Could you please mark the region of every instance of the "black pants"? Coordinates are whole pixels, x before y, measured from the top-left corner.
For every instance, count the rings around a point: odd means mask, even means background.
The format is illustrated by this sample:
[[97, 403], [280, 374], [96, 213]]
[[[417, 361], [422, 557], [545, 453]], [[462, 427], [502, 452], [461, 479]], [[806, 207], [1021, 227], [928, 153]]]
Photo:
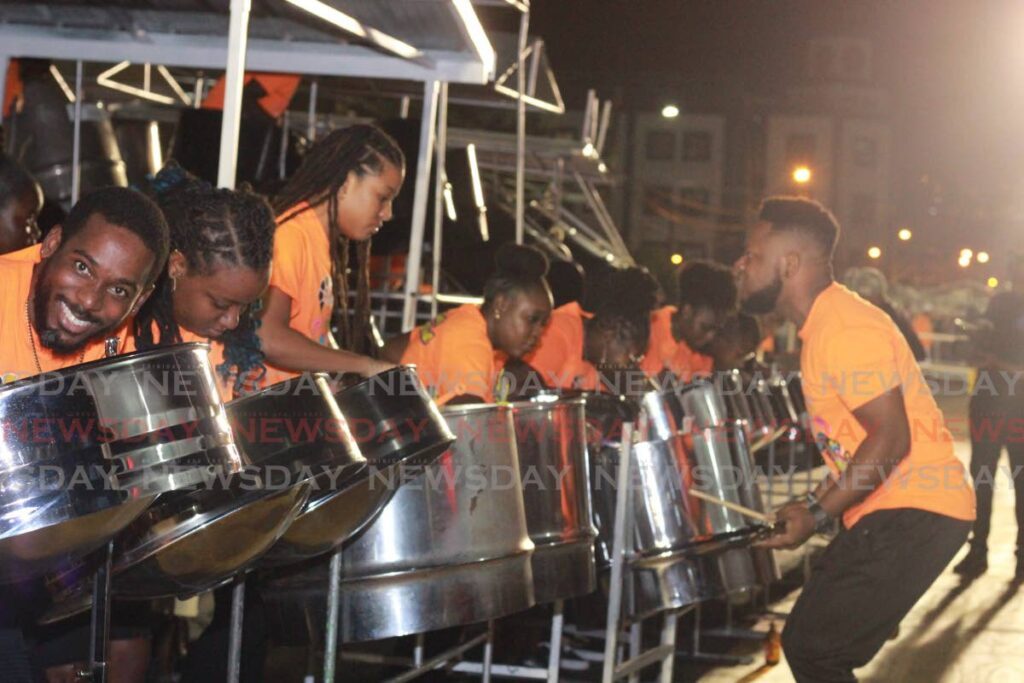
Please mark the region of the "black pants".
[[841, 531], [821, 556], [786, 622], [782, 637], [784, 653], [797, 683], [827, 683], [856, 681], [852, 671], [871, 660], [904, 617], [943, 570], [963, 543], [971, 526], [968, 522], [916, 509], [879, 510], [861, 519], [852, 529]]
[[993, 481], [1002, 449], [1006, 447], [1015, 495], [1015, 507], [1017, 526], [1017, 551], [1020, 556], [1024, 550], [1024, 408], [1021, 397], [1005, 397], [978, 395], [972, 397], [970, 404], [971, 454], [970, 468], [976, 494], [977, 516], [972, 530], [971, 541], [972, 550], [984, 553], [987, 549], [987, 541], [990, 529], [993, 495]]

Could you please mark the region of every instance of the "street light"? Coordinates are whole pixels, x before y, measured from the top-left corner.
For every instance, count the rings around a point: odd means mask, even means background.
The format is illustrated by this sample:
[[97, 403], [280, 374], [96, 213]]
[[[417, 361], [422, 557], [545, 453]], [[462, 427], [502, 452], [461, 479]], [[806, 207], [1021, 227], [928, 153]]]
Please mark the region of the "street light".
[[970, 257], [961, 256], [958, 261], [958, 265], [962, 268], [966, 268], [970, 266], [971, 261]]
[[960, 259], [966, 259], [970, 260], [974, 256], [973, 251], [969, 248], [963, 248], [960, 252]]
[[869, 258], [874, 259], [878, 259], [881, 257], [882, 251], [879, 247], [875, 246], [871, 246], [867, 252]]
[[988, 263], [990, 259], [990, 255], [987, 252], [981, 251], [977, 253], [976, 258], [977, 262], [983, 264]]
[[993, 289], [997, 288], [999, 284], [999, 280], [995, 277], [989, 277], [987, 281], [988, 287]]
[[670, 258], [671, 263], [674, 265], [681, 265], [685, 259], [681, 253], [673, 253]]
[[898, 238], [902, 241], [909, 241], [912, 237], [912, 231], [906, 228], [898, 230]]
[[661, 115], [665, 118], [669, 119], [673, 119], [679, 116], [680, 110], [678, 106], [673, 104], [665, 105], [661, 111]]
[[804, 165], [800, 165], [793, 169], [792, 176], [793, 181], [801, 185], [809, 183], [812, 177], [812, 173], [810, 168]]

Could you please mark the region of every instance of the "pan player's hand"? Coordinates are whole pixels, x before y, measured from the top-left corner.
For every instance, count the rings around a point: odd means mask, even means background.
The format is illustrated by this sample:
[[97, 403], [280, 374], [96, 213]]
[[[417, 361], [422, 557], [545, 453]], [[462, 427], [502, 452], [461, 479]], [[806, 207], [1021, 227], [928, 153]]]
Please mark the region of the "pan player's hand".
[[776, 523], [784, 523], [784, 531], [755, 544], [759, 547], [791, 550], [799, 547], [814, 534], [815, 526], [815, 519], [804, 502], [790, 502], [778, 509], [775, 514]]

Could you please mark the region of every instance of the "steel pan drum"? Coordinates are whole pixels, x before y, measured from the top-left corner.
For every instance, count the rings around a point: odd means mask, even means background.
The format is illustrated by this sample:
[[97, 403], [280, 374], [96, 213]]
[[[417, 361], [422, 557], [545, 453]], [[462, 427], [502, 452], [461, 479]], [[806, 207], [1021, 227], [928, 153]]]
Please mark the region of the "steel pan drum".
[[[453, 446], [415, 478], [403, 484], [373, 523], [342, 549], [343, 579], [341, 586], [340, 637], [346, 641], [376, 640], [484, 621], [527, 609], [535, 603], [530, 558], [533, 548], [527, 530], [511, 407], [486, 405], [446, 408], [442, 413], [457, 438]], [[265, 595], [272, 630], [286, 638], [323, 624], [325, 615], [327, 564], [323, 560], [315, 566], [271, 582]]]
[[[671, 411], [680, 427], [678, 432], [682, 445], [683, 460], [677, 455], [676, 468], [680, 474], [680, 490], [694, 488], [720, 499], [762, 510], [743, 423], [729, 420], [725, 402], [712, 382], [700, 380], [675, 389], [658, 402], [644, 401], [642, 408], [649, 424], [670, 423], [668, 417], [652, 415], [652, 411], [659, 409]], [[692, 522], [694, 542], [692, 547], [684, 546], [688, 554], [704, 554], [743, 544], [768, 533], [768, 529], [725, 507], [688, 496], [687, 509]]]
[[131, 598], [187, 597], [220, 586], [249, 566], [277, 541], [308, 499], [311, 481], [304, 481], [281, 489], [213, 492], [208, 490], [162, 497], [137, 523], [146, 521], [144, 529], [137, 535], [126, 538], [114, 565], [114, 592], [118, 597]]
[[527, 527], [535, 547], [532, 559], [535, 599], [538, 604], [585, 595], [595, 591], [594, 540], [597, 532], [592, 523], [585, 424], [585, 402], [580, 398], [565, 400], [546, 399], [512, 404]]
[[[688, 462], [682, 447], [682, 436], [678, 433], [670, 439], [639, 442], [634, 446], [631, 469], [633, 528], [627, 531], [626, 559], [635, 590], [626, 606], [632, 616], [641, 617], [660, 610], [678, 608], [698, 602], [706, 597], [698, 563], [686, 555], [685, 550], [693, 547], [699, 534], [690, 513], [696, 501], [688, 497], [682, 473], [688, 472]], [[594, 519], [598, 532], [596, 547], [599, 563], [605, 570], [610, 564], [613, 550], [618, 468], [622, 422], [638, 420], [641, 409], [650, 412], [667, 407], [669, 403], [656, 401], [648, 394], [640, 404], [605, 394], [587, 395], [586, 402]], [[648, 422], [649, 434], [677, 432], [673, 417], [661, 414]], [[602, 582], [607, 591], [607, 571]]]
[[713, 383], [706, 380], [697, 380], [678, 388], [674, 393], [675, 401], [669, 404], [675, 415], [677, 423], [682, 431], [687, 432], [693, 429], [709, 429], [723, 427], [728, 423], [730, 414], [725, 402]]
[[[342, 486], [366, 469], [364, 460], [345, 445], [352, 442], [323, 377], [304, 375], [227, 404], [226, 411], [247, 468], [243, 473], [227, 479], [210, 477], [206, 486], [193, 490], [166, 494], [117, 539], [114, 592], [124, 598], [184, 597], [214, 588], [250, 566], [276, 542], [305, 505], [312, 489], [327, 490], [337, 483]], [[72, 613], [73, 604], [61, 605], [46, 617], [47, 622]]]
[[0, 580], [14, 580], [51, 570], [102, 545], [147, 508], [156, 494], [198, 485], [211, 472], [235, 473], [242, 465], [213, 378], [205, 344], [184, 344], [106, 359], [0, 386], [0, 450], [5, 454], [0, 469]]
[[[705, 559], [704, 571], [709, 580], [709, 591], [726, 596], [732, 601], [739, 602], [746, 600], [756, 588], [779, 578], [779, 572], [772, 550], [760, 548], [740, 548], [727, 549], [721, 553]], [[737, 479], [739, 500], [742, 505], [762, 512], [766, 510], [760, 491], [745, 432], [740, 425], [732, 425], [729, 429], [731, 433], [730, 443], [731, 465]], [[763, 527], [753, 525], [756, 530]]]
[[[334, 395], [333, 399], [325, 401], [342, 437], [332, 448], [339, 462], [361, 452], [360, 459], [366, 458], [368, 467], [341, 483], [332, 477], [327, 486], [316, 485], [304, 510], [260, 563], [265, 566], [278, 566], [304, 560], [333, 550], [367, 526], [390, 500], [403, 478], [395, 473], [401, 466], [422, 467], [436, 460], [455, 439], [442, 415], [411, 367], [397, 367], [364, 380]], [[318, 385], [326, 398], [330, 397], [326, 383], [321, 377]]]

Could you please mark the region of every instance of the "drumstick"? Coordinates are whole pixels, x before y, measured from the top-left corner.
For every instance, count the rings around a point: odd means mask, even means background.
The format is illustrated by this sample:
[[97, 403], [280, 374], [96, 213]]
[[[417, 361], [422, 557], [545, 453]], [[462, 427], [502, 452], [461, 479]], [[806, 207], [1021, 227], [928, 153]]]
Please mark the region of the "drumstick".
[[767, 514], [742, 505], [721, 499], [693, 488], [689, 489], [690, 495], [702, 500], [733, 510], [753, 519], [769, 524], [774, 523], [774, 518]]

